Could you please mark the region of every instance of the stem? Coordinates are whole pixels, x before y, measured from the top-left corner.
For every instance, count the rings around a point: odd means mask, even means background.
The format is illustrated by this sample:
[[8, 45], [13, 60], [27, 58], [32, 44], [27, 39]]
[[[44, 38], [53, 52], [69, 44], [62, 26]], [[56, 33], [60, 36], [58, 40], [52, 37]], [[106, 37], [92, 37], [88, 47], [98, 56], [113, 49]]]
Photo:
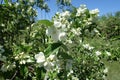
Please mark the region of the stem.
[[10, 80], [13, 80], [15, 77], [18, 71], [17, 72], [16, 70], [14, 74]]
[[44, 78], [44, 80], [47, 80], [49, 78], [48, 73], [47, 71]]

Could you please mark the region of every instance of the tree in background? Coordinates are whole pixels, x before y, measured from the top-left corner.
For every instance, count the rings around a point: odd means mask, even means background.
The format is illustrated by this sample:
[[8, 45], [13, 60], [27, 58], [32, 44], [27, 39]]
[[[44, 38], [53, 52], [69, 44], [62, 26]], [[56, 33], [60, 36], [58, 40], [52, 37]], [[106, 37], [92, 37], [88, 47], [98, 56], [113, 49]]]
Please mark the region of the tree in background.
[[119, 24], [120, 18], [120, 12], [119, 11], [117, 12], [113, 15], [114, 14], [108, 14], [101, 17], [100, 16], [99, 23], [100, 24], [98, 24], [101, 32], [102, 34], [102, 36], [103, 34], [105, 38], [110, 39], [119, 39], [120, 37], [120, 22]]

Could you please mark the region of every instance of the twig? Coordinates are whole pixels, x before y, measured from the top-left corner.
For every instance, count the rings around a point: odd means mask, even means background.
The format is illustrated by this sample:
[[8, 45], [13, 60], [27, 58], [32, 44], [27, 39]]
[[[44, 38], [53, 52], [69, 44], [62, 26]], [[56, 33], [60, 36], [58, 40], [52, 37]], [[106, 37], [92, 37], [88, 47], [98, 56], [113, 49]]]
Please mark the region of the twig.
[[16, 71], [10, 80], [13, 80], [15, 77], [18, 71]]

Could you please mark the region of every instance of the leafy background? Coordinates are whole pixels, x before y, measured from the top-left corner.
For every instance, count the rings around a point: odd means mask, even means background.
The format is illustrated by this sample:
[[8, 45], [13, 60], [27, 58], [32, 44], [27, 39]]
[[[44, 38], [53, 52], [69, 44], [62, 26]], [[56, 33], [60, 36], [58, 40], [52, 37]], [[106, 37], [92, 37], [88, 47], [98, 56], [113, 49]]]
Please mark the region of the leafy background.
[[[49, 12], [49, 8], [46, 3], [44, 2], [48, 0], [35, 0], [35, 2], [29, 2], [29, 0], [18, 0], [13, 2], [12, 0], [5, 0], [3, 1], [5, 2], [0, 4], [0, 45], [2, 45], [5, 50], [4, 54], [1, 52], [1, 54], [8, 57], [12, 57], [10, 59], [11, 62], [8, 62], [8, 64], [12, 62], [13, 61], [14, 61], [13, 57], [19, 55], [20, 52], [21, 54], [21, 51], [24, 51], [26, 55], [30, 55], [32, 60], [35, 54], [39, 51], [44, 51], [46, 48], [46, 56], [50, 55], [49, 54], [48, 52], [56, 50], [55, 48], [61, 46], [61, 44], [52, 44], [48, 46], [48, 45], [44, 39], [49, 38], [45, 35], [45, 31], [48, 27], [49, 26], [53, 25], [52, 20], [51, 21], [45, 20], [40, 20], [36, 21], [36, 17], [37, 15], [36, 11], [38, 7], [42, 10], [46, 10], [44, 11]], [[120, 59], [120, 22], [119, 24], [120, 18], [120, 13], [119, 11], [114, 14], [108, 14], [98, 17], [95, 18], [92, 22], [87, 29], [82, 29], [84, 36], [82, 34], [82, 39], [84, 39], [84, 43], [89, 43], [90, 45], [95, 47], [95, 49], [100, 51], [105, 54], [105, 51], [109, 51], [111, 54], [111, 56], [108, 56], [102, 55], [102, 60], [108, 68], [109, 70], [107, 75], [108, 80], [119, 80], [119, 73], [120, 69], [119, 65]], [[21, 71], [17, 75], [16, 80], [25, 79], [25, 80], [30, 79], [30, 75], [31, 76], [35, 75], [33, 74], [35, 73], [27, 75], [28, 72], [29, 74], [29, 70], [27, 66], [26, 68], [26, 64], [16, 68]], [[62, 6], [66, 6], [73, 10], [73, 15], [75, 11], [75, 7], [74, 7], [68, 2], [64, 0], [56, 0], [59, 8], [60, 6], [61, 10], [64, 10]], [[93, 68], [88, 65], [89, 64], [81, 64], [80, 60], [74, 56], [72, 56], [74, 57], [76, 62], [75, 65], [79, 65], [77, 63], [82, 66], [73, 66], [76, 68], [83, 68], [84, 65], [86, 66], [85, 70], [87, 70], [87, 68]], [[44, 78], [39, 76], [44, 75], [46, 75], [41, 73], [42, 72], [47, 72], [43, 69], [39, 70], [38, 68], [35, 68], [36, 75], [38, 79], [38, 80]], [[8, 76], [9, 72], [9, 71], [4, 74], [0, 71], [0, 74], [1, 78], [8, 77], [8, 78], [17, 73], [13, 71], [11, 75]], [[91, 74], [81, 73], [86, 75], [82, 77], [79, 73], [74, 75], [78, 75], [81, 80], [86, 76]], [[88, 62], [87, 58], [90, 58], [91, 62], [92, 63], [90, 65], [94, 65], [93, 61], [88, 55], [86, 59]], [[4, 62], [5, 61], [0, 60], [0, 65], [1, 67]], [[97, 29], [99, 33], [94, 32], [93, 29], [95, 28]], [[76, 22], [80, 19], [76, 19], [75, 25], [79, 25], [80, 24]], [[78, 47], [81, 51], [86, 51], [83, 49]], [[81, 59], [83, 59], [84, 54], [82, 55], [78, 55], [82, 57]], [[32, 67], [34, 63], [30, 63], [31, 66], [28, 67]], [[65, 55], [60, 55], [64, 58], [66, 58]], [[66, 54], [67, 58], [70, 58], [69, 55]], [[61, 76], [64, 75], [61, 71]], [[21, 61], [20, 60], [20, 59], [16, 61], [17, 62]], [[54, 74], [53, 78], [54, 78], [56, 74]], [[62, 79], [65, 77], [59, 77]], [[2, 47], [0, 49], [2, 52]], [[72, 40], [75, 41], [75, 38]], [[78, 48], [75, 48], [74, 51]], [[75, 53], [79, 53], [77, 52], [72, 52]], [[74, 16], [72, 16], [73, 18], [74, 20]], [[36, 46], [41, 46], [39, 47]], [[22, 58], [25, 59], [27, 58]], [[80, 72], [75, 72], [78, 73]]]

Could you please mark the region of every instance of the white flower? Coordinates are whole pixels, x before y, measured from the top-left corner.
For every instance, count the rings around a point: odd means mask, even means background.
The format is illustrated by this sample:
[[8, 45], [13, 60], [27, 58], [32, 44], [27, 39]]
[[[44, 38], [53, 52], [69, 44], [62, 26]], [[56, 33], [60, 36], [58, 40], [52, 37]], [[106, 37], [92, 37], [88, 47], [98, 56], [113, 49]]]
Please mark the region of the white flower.
[[88, 21], [91, 22], [93, 20], [90, 16], [90, 18], [88, 18]]
[[16, 9], [19, 5], [18, 1], [16, 4], [15, 2], [15, 4]]
[[65, 32], [61, 32], [61, 30], [59, 29], [54, 28], [56, 27], [51, 27], [46, 30], [46, 35], [51, 36], [52, 39], [54, 39], [52, 40], [56, 42], [59, 41], [65, 40], [66, 36], [66, 33]]
[[71, 32], [74, 32], [72, 33], [77, 34], [77, 31], [73, 28], [72, 27]]
[[43, 63], [45, 61], [45, 57], [43, 52], [39, 52], [39, 54], [36, 54], [35, 57], [37, 63]]
[[87, 10], [86, 5], [81, 5], [77, 10], [76, 16], [81, 16], [81, 14], [82, 14]]
[[95, 28], [94, 27], [94, 32], [99, 33], [99, 31]]
[[52, 40], [56, 42], [59, 41], [59, 31], [55, 31], [55, 34], [54, 31], [51, 35], [51, 38], [54, 39]]
[[78, 80], [80, 79], [74, 76], [72, 76], [72, 80]]
[[68, 72], [67, 77], [71, 76], [72, 73], [73, 75], [73, 70], [72, 69]]
[[49, 27], [50, 28], [46, 29], [46, 35], [49, 36], [50, 36], [52, 32], [51, 33], [52, 29]]
[[57, 28], [60, 28], [62, 25], [60, 21], [55, 20], [54, 22], [54, 26]]
[[79, 6], [82, 8], [86, 8], [86, 6], [87, 5], [83, 4]]
[[27, 59], [26, 63], [27, 62], [30, 63], [34, 61], [31, 59]]
[[88, 25], [92, 24], [92, 22], [88, 22], [87, 20], [86, 25]]
[[51, 36], [51, 37], [55, 42], [59, 40], [58, 38], [59, 36], [59, 30], [58, 30], [54, 27], [50, 27], [46, 30], [46, 34], [47, 36]]
[[67, 43], [72, 44], [73, 43], [72, 40], [67, 40]]
[[56, 55], [51, 54], [48, 58], [48, 59], [52, 61], [56, 59]]
[[10, 3], [9, 1], [8, 4], [11, 8], [12, 4], [11, 1]]
[[21, 60], [20, 63], [21, 64], [26, 64], [26, 61], [25, 60]]
[[73, 33], [76, 35], [80, 35], [81, 33], [81, 28], [72, 28], [71, 31]]
[[51, 54], [46, 60], [45, 64], [44, 62], [44, 67], [46, 70], [50, 70], [54, 68], [55, 67], [57, 58], [56, 55]]
[[84, 44], [83, 47], [87, 49], [89, 48], [89, 44]]
[[63, 17], [69, 17], [70, 16], [70, 12], [68, 11], [64, 11], [66, 12], [62, 12], [61, 15]]
[[61, 41], [66, 39], [66, 33], [65, 32], [61, 32], [60, 34], [59, 32], [59, 40]]
[[99, 51], [97, 51], [95, 52], [97, 56], [101, 55], [101, 52]]
[[105, 75], [104, 75], [101, 77], [105, 80], [107, 80]]
[[64, 24], [62, 24], [61, 28], [64, 29], [66, 29], [66, 25]]
[[49, 36], [51, 36], [53, 34], [57, 34], [58, 33], [56, 28], [54, 27], [49, 27], [46, 31], [46, 35]]
[[93, 9], [95, 10], [91, 10], [90, 13], [91, 14], [98, 14], [99, 12], [99, 10], [97, 9]]
[[53, 69], [56, 71], [58, 72], [56, 73], [60, 73], [61, 67], [61, 63], [60, 62], [62, 61], [58, 61], [56, 64], [56, 68]]
[[111, 56], [111, 53], [106, 51], [106, 54], [109, 56]]
[[105, 68], [103, 72], [106, 73], [108, 72], [108, 68]]
[[82, 43], [82, 40], [79, 40], [80, 43]]
[[50, 70], [54, 68], [53, 67], [56, 65], [54, 64], [56, 63], [47, 61], [44, 63], [44, 67], [46, 70]]
[[1, 26], [5, 26], [6, 25], [2, 23]]
[[93, 47], [92, 47], [88, 44], [84, 44], [83, 47], [89, 50], [91, 50], [95, 48]]

